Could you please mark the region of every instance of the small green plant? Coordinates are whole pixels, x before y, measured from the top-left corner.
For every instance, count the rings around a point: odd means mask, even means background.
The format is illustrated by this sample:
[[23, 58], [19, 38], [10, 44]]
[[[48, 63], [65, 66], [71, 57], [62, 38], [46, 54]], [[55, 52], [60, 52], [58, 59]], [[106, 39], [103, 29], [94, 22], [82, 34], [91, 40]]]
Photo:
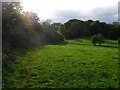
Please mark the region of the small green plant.
[[104, 43], [104, 36], [102, 34], [98, 34], [97, 39], [98, 37], [98, 42], [101, 46], [102, 43]]
[[93, 35], [92, 40], [91, 44], [92, 43], [95, 47], [97, 42], [98, 42], [98, 38], [97, 35]]

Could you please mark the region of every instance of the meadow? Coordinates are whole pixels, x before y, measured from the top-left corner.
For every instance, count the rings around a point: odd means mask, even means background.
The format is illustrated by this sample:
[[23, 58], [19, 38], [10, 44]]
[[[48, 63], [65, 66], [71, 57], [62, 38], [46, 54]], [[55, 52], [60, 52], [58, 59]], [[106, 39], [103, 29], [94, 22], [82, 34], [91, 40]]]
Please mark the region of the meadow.
[[49, 44], [48, 45], [32, 47], [28, 49], [18, 49], [18, 50], [22, 57], [13, 65], [11, 71], [7, 68], [3, 68], [3, 75], [4, 83], [3, 87], [8, 88], [117, 88], [118, 86], [118, 48], [117, 41], [113, 40], [105, 40], [105, 43], [101, 45], [103, 46], [96, 45], [98, 46], [93, 46], [91, 43], [91, 38], [90, 38], [84, 37], [86, 38], [79, 38], [72, 40], [67, 40], [64, 42]]

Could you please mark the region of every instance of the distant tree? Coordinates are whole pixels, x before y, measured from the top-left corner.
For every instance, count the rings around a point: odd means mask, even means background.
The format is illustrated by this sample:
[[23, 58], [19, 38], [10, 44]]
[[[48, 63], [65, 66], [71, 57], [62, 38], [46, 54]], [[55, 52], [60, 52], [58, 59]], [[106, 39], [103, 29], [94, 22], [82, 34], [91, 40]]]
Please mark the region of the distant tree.
[[84, 22], [88, 23], [92, 23], [94, 21], [92, 20], [89, 20]]
[[98, 41], [98, 38], [96, 34], [94, 36], [93, 34], [92, 41], [91, 43], [95, 46]]
[[67, 36], [65, 36], [69, 38], [67, 39], [71, 39], [85, 36], [89, 36], [90, 34], [90, 33], [89, 29], [88, 24], [83, 21], [76, 19], [73, 19], [69, 20], [69, 21], [65, 23], [66, 30], [67, 32]]
[[120, 36], [118, 39], [118, 45], [120, 45]]
[[98, 42], [101, 46], [102, 43], [104, 43], [104, 36], [101, 34], [100, 34], [96, 37], [98, 37]]

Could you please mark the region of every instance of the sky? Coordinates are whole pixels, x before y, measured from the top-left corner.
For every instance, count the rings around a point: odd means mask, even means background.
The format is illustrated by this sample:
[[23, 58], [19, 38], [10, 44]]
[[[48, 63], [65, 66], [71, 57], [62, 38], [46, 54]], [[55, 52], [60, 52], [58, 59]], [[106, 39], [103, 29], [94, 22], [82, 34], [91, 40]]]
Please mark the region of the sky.
[[21, 4], [23, 7], [25, 11], [37, 13], [37, 14], [40, 19], [41, 20], [45, 20], [49, 19], [53, 21], [51, 22], [57, 22], [64, 23], [71, 19], [90, 20], [88, 19], [95, 20], [100, 20], [102, 22], [111, 23], [115, 21], [118, 21], [118, 4], [119, 0], [22, 0]]

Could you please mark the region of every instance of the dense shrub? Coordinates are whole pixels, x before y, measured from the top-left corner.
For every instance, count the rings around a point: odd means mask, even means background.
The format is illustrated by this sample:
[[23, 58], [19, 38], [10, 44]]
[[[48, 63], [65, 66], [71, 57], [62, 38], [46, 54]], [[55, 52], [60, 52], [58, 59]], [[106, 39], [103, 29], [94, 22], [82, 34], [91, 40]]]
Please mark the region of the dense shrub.
[[95, 46], [98, 41], [98, 39], [97, 35], [93, 35], [92, 40], [92, 42], [91, 43]]
[[102, 43], [104, 43], [104, 38], [102, 34], [98, 34], [97, 39], [98, 37], [98, 42], [101, 46]]

